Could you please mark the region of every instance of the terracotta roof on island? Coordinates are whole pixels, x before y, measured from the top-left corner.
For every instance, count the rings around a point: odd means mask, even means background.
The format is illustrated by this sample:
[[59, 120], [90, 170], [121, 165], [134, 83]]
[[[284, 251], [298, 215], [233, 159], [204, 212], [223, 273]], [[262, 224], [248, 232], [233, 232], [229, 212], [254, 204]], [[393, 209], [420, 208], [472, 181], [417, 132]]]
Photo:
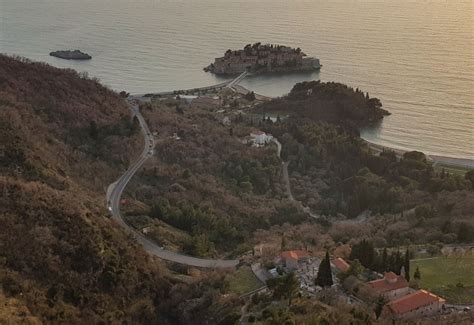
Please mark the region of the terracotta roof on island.
[[343, 259], [341, 258], [337, 258], [333, 260], [332, 259], [332, 264], [338, 269], [343, 272], [345, 272], [349, 269], [350, 265]]
[[425, 290], [419, 290], [413, 293], [392, 301], [387, 304], [387, 308], [388, 308], [390, 312], [396, 315], [401, 315], [418, 308], [432, 304], [437, 302], [444, 303], [446, 300], [438, 296]]
[[280, 254], [280, 257], [284, 259], [291, 259], [298, 260], [301, 258], [309, 257], [310, 255], [308, 251], [302, 250], [294, 250], [290, 251], [285, 251]]
[[383, 279], [376, 280], [368, 282], [368, 283], [373, 289], [379, 293], [382, 293], [390, 291], [408, 287], [408, 283], [404, 277], [396, 274], [392, 272], [386, 272]]

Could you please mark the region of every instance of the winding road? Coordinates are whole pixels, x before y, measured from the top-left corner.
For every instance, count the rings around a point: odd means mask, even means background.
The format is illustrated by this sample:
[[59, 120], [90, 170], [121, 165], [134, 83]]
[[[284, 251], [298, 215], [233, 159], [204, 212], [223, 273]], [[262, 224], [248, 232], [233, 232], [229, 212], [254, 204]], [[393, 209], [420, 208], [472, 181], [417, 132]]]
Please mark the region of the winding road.
[[147, 252], [153, 255], [165, 260], [190, 266], [206, 268], [231, 268], [235, 267], [239, 264], [239, 260], [203, 259], [185, 255], [164, 249], [137, 231], [126, 222], [122, 216], [120, 210], [120, 199], [125, 188], [134, 175], [142, 166], [147, 159], [153, 156], [155, 143], [152, 135], [145, 120], [139, 110], [138, 101], [140, 97], [132, 97], [135, 99], [130, 103], [133, 115], [137, 117], [143, 132], [145, 144], [143, 151], [140, 156], [127, 170], [118, 180], [110, 185], [107, 190], [107, 204], [113, 220], [128, 232], [134, 236], [136, 240], [140, 243]]
[[[194, 257], [167, 250], [157, 244], [136, 230], [125, 221], [120, 211], [120, 202], [123, 191], [136, 172], [140, 169], [147, 159], [154, 155], [155, 140], [139, 110], [139, 102], [150, 102], [152, 96], [163, 95], [171, 95], [176, 93], [176, 91], [168, 91], [170, 92], [153, 93], [141, 95], [133, 95], [129, 96], [130, 107], [133, 115], [137, 117], [143, 133], [145, 145], [140, 157], [134, 162], [118, 180], [108, 186], [106, 197], [107, 203], [107, 207], [112, 216], [112, 219], [136, 239], [148, 253], [165, 260], [190, 266], [206, 268], [234, 268], [239, 264], [239, 260], [206, 259]], [[215, 85], [193, 89], [188, 91], [205, 91], [227, 87], [231, 88], [235, 86], [246, 77], [248, 76], [249, 72], [244, 72], [232, 80]]]

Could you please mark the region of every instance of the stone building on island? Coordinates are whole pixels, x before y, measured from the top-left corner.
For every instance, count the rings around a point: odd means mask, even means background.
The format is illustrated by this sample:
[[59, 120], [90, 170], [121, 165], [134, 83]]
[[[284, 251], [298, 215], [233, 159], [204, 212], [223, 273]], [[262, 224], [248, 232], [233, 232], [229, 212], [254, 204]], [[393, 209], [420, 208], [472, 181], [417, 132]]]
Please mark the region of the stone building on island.
[[303, 71], [317, 70], [321, 67], [319, 59], [305, 56], [307, 55], [302, 52], [300, 48], [292, 48], [287, 46], [279, 45], [255, 43], [246, 45], [242, 50], [227, 50], [223, 57], [216, 58], [214, 62], [203, 69], [216, 74], [236, 74], [248, 71], [257, 73], [270, 72], [280, 72]]

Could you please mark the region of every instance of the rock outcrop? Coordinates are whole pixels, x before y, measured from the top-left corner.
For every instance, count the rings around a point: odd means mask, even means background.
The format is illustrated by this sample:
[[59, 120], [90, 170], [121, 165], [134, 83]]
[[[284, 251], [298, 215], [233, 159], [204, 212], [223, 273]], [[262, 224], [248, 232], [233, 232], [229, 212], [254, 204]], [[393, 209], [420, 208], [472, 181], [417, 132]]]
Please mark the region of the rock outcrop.
[[58, 57], [58, 58], [70, 60], [90, 60], [92, 57], [90, 55], [79, 50], [66, 50], [64, 51], [55, 51], [50, 53], [50, 56]]

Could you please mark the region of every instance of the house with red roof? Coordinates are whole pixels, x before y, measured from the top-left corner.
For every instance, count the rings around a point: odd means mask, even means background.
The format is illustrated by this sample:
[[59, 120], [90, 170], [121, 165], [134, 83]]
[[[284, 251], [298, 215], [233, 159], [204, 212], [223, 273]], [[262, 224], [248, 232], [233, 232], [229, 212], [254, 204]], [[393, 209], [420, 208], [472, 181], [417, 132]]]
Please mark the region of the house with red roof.
[[389, 300], [397, 299], [406, 295], [411, 291], [406, 280], [404, 276], [397, 275], [392, 272], [387, 272], [384, 274], [384, 278], [368, 282], [368, 284], [376, 294], [384, 297]]
[[289, 251], [285, 251], [280, 254], [280, 258], [283, 263], [284, 263], [286, 268], [290, 270], [293, 270], [298, 268], [299, 263], [304, 262], [308, 260], [310, 256], [309, 252], [305, 250], [293, 250]]
[[444, 308], [445, 301], [446, 300], [438, 296], [425, 290], [419, 290], [415, 292], [394, 300], [386, 304], [382, 312], [382, 316], [386, 318], [390, 318], [394, 320], [398, 320], [402, 319], [404, 320], [416, 318], [433, 316], [441, 313]]
[[345, 272], [348, 270], [350, 266], [344, 259], [340, 258], [336, 258], [331, 261], [331, 265], [335, 270], [337, 273], [340, 272]]

